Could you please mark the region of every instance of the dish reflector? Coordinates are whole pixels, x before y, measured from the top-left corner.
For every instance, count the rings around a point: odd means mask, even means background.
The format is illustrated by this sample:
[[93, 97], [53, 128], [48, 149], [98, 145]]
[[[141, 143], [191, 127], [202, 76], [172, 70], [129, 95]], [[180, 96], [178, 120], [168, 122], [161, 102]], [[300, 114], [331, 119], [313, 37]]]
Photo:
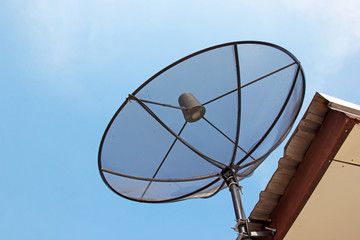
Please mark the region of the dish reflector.
[[208, 197], [215, 194], [225, 186], [220, 172], [229, 167], [235, 170], [239, 180], [249, 176], [256, 168], [284, 139], [289, 132], [300, 109], [304, 96], [305, 83], [303, 71], [299, 61], [288, 51], [278, 46], [266, 42], [245, 41], [218, 45], [192, 54], [174, 63], [157, 73], [132, 93], [121, 106], [108, 125], [101, 141], [99, 152], [99, 170], [104, 181], [114, 192], [128, 199], [143, 202], [168, 202], [200, 197]]

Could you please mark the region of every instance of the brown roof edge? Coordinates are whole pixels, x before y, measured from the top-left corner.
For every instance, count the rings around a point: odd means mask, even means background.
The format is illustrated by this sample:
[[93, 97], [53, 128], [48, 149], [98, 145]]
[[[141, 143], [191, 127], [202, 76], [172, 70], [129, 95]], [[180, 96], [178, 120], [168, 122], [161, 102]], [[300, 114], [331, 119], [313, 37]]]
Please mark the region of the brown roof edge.
[[322, 124], [329, 109], [327, 106], [329, 101], [320, 94], [316, 93], [304, 115], [288, 141], [284, 149], [284, 156], [279, 160], [278, 167], [268, 183], [265, 190], [260, 193], [259, 200], [249, 216], [251, 220], [268, 222], [271, 221], [270, 216], [280, 198], [284, 193], [286, 188], [295, 172], [299, 164], [302, 160], [311, 143], [315, 137], [317, 132]]
[[341, 146], [355, 124], [356, 120], [350, 118], [345, 114], [341, 112], [330, 110], [327, 114], [322, 124], [313, 141], [309, 147], [305, 155], [276, 207], [271, 214], [271, 222], [268, 227], [277, 229], [275, 236], [267, 239], [279, 240], [283, 239], [309, 198], [325, 172], [333, 158]]
[[349, 114], [346, 114], [349, 118], [354, 119], [356, 121], [357, 121], [358, 124], [360, 121], [360, 117]]

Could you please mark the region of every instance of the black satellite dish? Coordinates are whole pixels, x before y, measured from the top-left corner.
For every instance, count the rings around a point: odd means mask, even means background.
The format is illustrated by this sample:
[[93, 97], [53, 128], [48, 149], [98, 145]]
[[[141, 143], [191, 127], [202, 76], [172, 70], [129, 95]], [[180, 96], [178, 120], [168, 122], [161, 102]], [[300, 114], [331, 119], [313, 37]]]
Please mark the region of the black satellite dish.
[[222, 189], [228, 187], [232, 195], [237, 223], [235, 230], [239, 231], [239, 240], [261, 235], [272, 234], [272, 232], [254, 232], [248, 229], [248, 222], [241, 204], [238, 181], [249, 176], [284, 139], [289, 132], [299, 112], [304, 97], [305, 83], [303, 71], [299, 61], [288, 51], [278, 46], [269, 43], [253, 41], [242, 41], [222, 44], [199, 51], [179, 60], [160, 71], [135, 90], [120, 107], [108, 125], [101, 141], [98, 158], [99, 170], [103, 181], [116, 193], [125, 198], [141, 202], [157, 203], [178, 201], [187, 199], [212, 196]]

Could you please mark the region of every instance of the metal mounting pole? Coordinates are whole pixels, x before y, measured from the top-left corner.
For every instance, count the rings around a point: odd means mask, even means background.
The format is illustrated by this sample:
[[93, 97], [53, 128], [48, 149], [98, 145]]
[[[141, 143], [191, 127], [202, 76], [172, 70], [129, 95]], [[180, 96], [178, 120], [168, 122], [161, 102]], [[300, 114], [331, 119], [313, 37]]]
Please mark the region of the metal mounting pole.
[[230, 167], [228, 167], [223, 170], [221, 174], [231, 193], [234, 208], [237, 224], [233, 229], [238, 232], [238, 237], [236, 240], [252, 239], [252, 237], [270, 236], [274, 236], [276, 229], [273, 229], [265, 227], [264, 230], [258, 231], [250, 231], [248, 225], [249, 221], [246, 217], [244, 209], [241, 200], [241, 194], [240, 196], [241, 187], [238, 183], [236, 174], [236, 170]]
[[232, 182], [229, 187], [229, 191], [231, 192], [232, 200], [233, 202], [236, 219], [240, 224], [238, 224], [238, 227], [239, 233], [247, 233], [246, 220], [246, 216], [242, 205], [240, 193], [240, 187], [237, 182]]
[[222, 176], [226, 183], [231, 193], [237, 223], [234, 229], [234, 230], [239, 232], [240, 238], [241, 239], [245, 239], [242, 237], [250, 237], [247, 224], [247, 220], [243, 206], [241, 201], [240, 190], [241, 187], [239, 185], [236, 177], [236, 173], [233, 169], [229, 168], [225, 168], [222, 173]]

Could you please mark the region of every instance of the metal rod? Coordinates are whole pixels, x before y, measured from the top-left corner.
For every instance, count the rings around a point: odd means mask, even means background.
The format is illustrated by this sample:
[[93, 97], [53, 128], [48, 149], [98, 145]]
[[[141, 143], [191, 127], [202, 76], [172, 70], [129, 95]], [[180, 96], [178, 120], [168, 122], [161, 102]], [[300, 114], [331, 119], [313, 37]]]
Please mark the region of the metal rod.
[[208, 101], [203, 104], [202, 105], [204, 106], [223, 97], [224, 97], [238, 90], [238, 88], [234, 89], [224, 94], [213, 99]]
[[[234, 144], [236, 144], [233, 140], [229, 137], [213, 124], [207, 119], [203, 116], [202, 118], [210, 125], [226, 138], [231, 142]], [[246, 154], [248, 154], [248, 152], [246, 152], [243, 148], [238, 145], [237, 144], [237, 149], [238, 148]], [[249, 157], [254, 160], [256, 159], [250, 155]]]
[[[155, 172], [152, 178], [154, 179], [159, 171], [163, 164], [167, 158], [169, 154], [174, 146], [177, 140], [177, 138], [175, 138], [172, 144], [167, 152], [164, 157], [162, 161]], [[147, 186], [142, 195], [141, 194], [141, 199], [143, 198], [153, 181], [150, 181]], [[186, 120], [185, 122], [178, 134], [178, 136], [180, 136], [185, 127], [187, 123]]]
[[[298, 62], [294, 62], [292, 63], [287, 65], [272, 72], [256, 79], [240, 87], [241, 88], [247, 87], [247, 86], [259, 81], [280, 71], [281, 71], [297, 63]], [[201, 105], [203, 105], [204, 106], [210, 103], [228, 95], [238, 90], [238, 88], [237, 88], [228, 92], [213, 99], [208, 101]]]
[[202, 180], [211, 178], [219, 176], [219, 173], [210, 174], [197, 177], [185, 178], [163, 179], [165, 178], [158, 179], [160, 178], [153, 178], [141, 177], [125, 174], [121, 173], [111, 170], [103, 168], [101, 168], [101, 171], [115, 175], [122, 177], [128, 178], [136, 180], [146, 181], [159, 182], [185, 182]]
[[297, 63], [298, 62], [294, 62], [292, 63], [287, 65], [272, 72], [261, 77], [246, 84], [240, 87], [243, 88], [254, 83], [259, 81], [267, 77], [272, 75], [289, 67]]
[[[143, 99], [139, 99], [139, 98], [137, 99], [143, 102], [153, 104], [162, 106], [167, 107], [178, 109], [187, 109], [185, 108], [180, 106], [176, 106], [168, 104], [156, 102], [148, 100]], [[129, 97], [131, 99], [136, 99], [133, 97], [134, 96], [130, 94]]]

